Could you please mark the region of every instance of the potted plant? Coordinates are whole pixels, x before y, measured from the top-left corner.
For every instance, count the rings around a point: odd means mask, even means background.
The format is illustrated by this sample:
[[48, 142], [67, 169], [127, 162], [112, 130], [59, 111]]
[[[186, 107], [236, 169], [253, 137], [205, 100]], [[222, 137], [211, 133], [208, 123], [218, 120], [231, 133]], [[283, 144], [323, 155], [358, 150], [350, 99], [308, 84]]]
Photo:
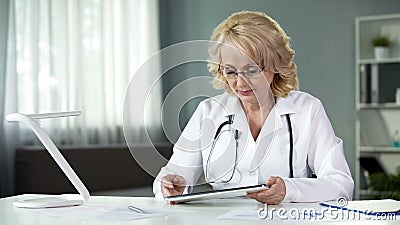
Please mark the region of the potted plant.
[[374, 173], [370, 175], [369, 174], [370, 186], [370, 197], [373, 199], [386, 199], [390, 198], [391, 199], [400, 200], [400, 166], [398, 166], [397, 169], [397, 173], [395, 174], [386, 175], [385, 173]]
[[390, 44], [389, 38], [386, 36], [378, 36], [372, 40], [372, 43], [374, 47], [375, 58], [378, 60], [389, 58], [389, 48], [388, 48]]

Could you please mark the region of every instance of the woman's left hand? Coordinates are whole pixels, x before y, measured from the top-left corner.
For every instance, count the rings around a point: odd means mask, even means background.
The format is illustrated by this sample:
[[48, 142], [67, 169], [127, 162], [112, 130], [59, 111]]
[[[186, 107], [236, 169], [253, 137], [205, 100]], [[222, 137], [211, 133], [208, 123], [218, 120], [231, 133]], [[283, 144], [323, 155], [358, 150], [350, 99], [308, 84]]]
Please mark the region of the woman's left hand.
[[266, 183], [269, 187], [269, 189], [263, 191], [251, 193], [247, 193], [247, 197], [252, 198], [264, 204], [266, 203], [269, 204], [279, 204], [284, 198], [286, 194], [286, 186], [284, 181], [282, 178], [275, 176], [271, 176], [267, 181]]

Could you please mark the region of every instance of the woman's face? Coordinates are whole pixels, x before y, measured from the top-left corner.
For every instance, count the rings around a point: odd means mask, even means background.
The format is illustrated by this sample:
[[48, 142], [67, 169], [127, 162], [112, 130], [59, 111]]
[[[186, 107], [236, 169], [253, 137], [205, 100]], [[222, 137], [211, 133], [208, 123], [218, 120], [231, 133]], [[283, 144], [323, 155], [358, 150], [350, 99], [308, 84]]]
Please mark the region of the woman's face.
[[[266, 102], [270, 103], [273, 99], [271, 90], [270, 89], [270, 85], [272, 82], [274, 74], [265, 70], [261, 70], [255, 62], [249, 57], [238, 50], [228, 46], [221, 46], [221, 53], [222, 63], [221, 70], [224, 70], [223, 74], [234, 94], [235, 93], [244, 104], [256, 104], [261, 105]], [[239, 72], [239, 75], [235, 78], [227, 78], [226, 75], [235, 74], [235, 72]], [[245, 74], [240, 72], [248, 72]], [[257, 69], [257, 72], [254, 71]]]

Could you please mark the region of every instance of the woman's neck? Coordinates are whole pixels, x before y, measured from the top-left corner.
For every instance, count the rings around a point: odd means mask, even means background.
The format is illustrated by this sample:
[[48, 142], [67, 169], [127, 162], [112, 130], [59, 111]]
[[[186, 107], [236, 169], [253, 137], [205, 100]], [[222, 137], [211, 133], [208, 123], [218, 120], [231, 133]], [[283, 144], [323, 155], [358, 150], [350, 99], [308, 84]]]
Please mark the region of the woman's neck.
[[264, 105], [260, 106], [259, 104], [250, 104], [242, 103], [248, 122], [249, 127], [254, 140], [256, 140], [266, 119], [268, 116], [273, 106], [273, 103], [271, 107], [271, 105]]
[[259, 116], [258, 120], [262, 120], [262, 124], [266, 119], [268, 117], [269, 113], [274, 105], [274, 103], [270, 104], [258, 105], [260, 104], [244, 103], [242, 102], [243, 107], [246, 114], [249, 119], [249, 116], [253, 118], [251, 119], [257, 119], [253, 117], [255, 116]]

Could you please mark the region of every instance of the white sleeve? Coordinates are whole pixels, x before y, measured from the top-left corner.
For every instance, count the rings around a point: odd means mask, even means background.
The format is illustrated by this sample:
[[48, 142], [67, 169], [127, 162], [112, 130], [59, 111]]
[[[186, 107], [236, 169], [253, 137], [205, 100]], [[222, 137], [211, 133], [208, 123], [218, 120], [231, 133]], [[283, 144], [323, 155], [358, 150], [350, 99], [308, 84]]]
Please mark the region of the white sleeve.
[[317, 179], [311, 178], [283, 178], [286, 185], [286, 195], [284, 199], [285, 202], [305, 202], [320, 201], [335, 200], [341, 197], [351, 200], [353, 195], [354, 183], [347, 163], [344, 154], [343, 144], [342, 140], [336, 137], [328, 118], [320, 101], [313, 104], [311, 123], [308, 129], [310, 129], [310, 142], [308, 150], [308, 164], [312, 170], [317, 175]]
[[155, 179], [153, 186], [153, 192], [157, 198], [162, 198], [161, 188], [161, 184], [160, 182], [162, 177], [168, 174], [172, 174], [179, 175], [185, 178], [187, 182], [187, 187], [183, 193], [190, 193], [193, 187], [197, 182], [202, 172], [202, 158], [200, 145], [200, 141], [201, 135], [200, 128], [203, 115], [203, 107], [201, 102], [198, 107], [187, 124], [181, 135], [178, 140], [175, 144], [173, 148], [173, 153], [169, 161], [165, 167], [163, 167]]

